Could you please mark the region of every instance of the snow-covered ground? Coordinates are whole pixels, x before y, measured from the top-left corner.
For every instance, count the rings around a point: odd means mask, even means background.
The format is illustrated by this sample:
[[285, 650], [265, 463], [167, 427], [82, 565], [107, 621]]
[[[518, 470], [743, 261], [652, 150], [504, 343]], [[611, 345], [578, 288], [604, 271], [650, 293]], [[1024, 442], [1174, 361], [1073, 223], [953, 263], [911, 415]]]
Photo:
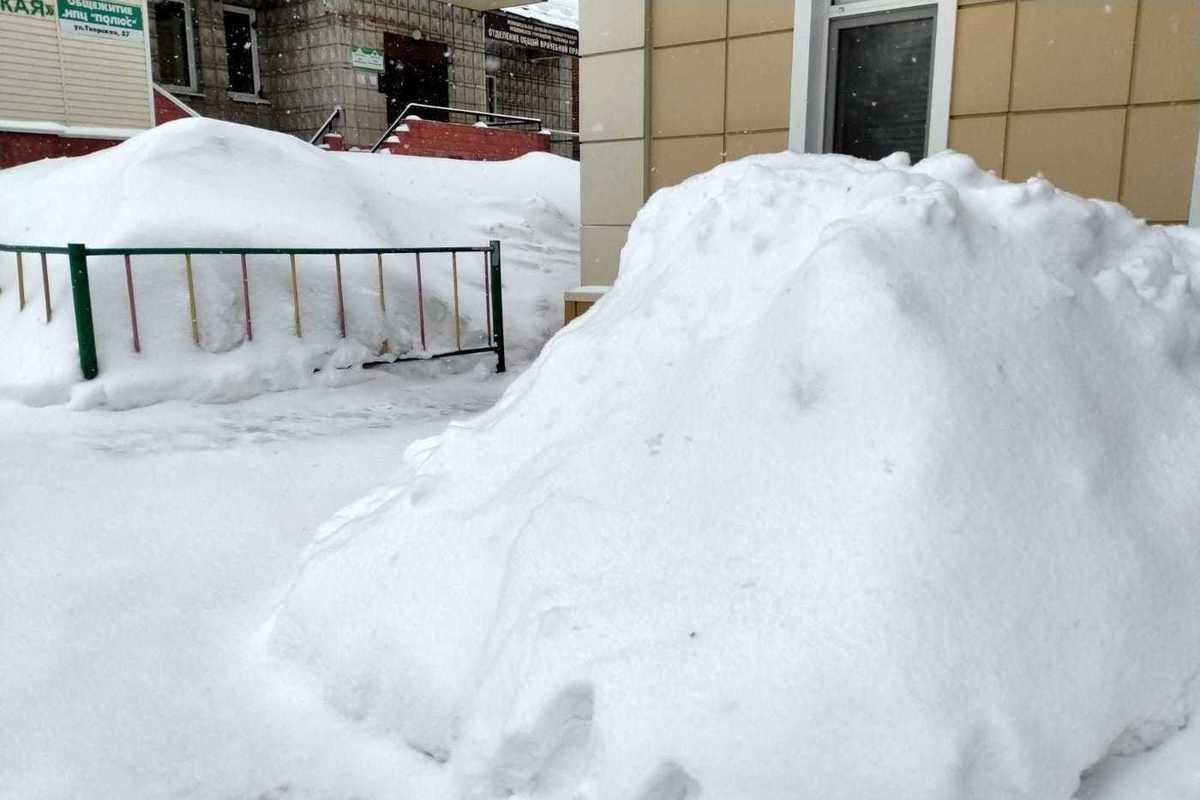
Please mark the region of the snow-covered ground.
[[[349, 384], [275, 393], [228, 405], [170, 403], [114, 414], [0, 404], [0, 716], [0, 798], [7, 800], [89, 800], [170, 798], [193, 800], [428, 800], [446, 793], [443, 770], [425, 758], [344, 720], [261, 650], [262, 626], [275, 608], [315, 530], [343, 506], [389, 479], [398, 453], [414, 439], [438, 433], [448, 420], [485, 409], [509, 381], [468, 375], [413, 379], [410, 366], [393, 375], [375, 370]], [[1196, 726], [1149, 754], [1112, 760], [1079, 795], [1081, 800], [1194, 800], [1200, 796], [1200, 728]]]
[[61, 407], [33, 408], [0, 401], [0, 799], [9, 800], [216, 798], [223, 800], [385, 798], [423, 800], [431, 773], [424, 760], [357, 730], [288, 681], [286, 673], [264, 659], [257, 638], [316, 528], [342, 506], [389, 479], [404, 448], [414, 439], [437, 433], [448, 421], [489, 407], [508, 381], [487, 371], [448, 376], [436, 367], [408, 366], [388, 372], [331, 373], [346, 384], [275, 393], [229, 405], [164, 404], [125, 412], [71, 412]]

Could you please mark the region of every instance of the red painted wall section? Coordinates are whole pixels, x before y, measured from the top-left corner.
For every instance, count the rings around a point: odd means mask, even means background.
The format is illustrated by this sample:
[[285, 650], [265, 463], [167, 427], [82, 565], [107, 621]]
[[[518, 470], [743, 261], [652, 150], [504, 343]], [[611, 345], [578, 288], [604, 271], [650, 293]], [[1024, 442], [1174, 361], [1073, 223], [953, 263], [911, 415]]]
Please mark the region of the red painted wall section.
[[49, 158], [83, 155], [116, 145], [120, 140], [63, 137], [55, 134], [8, 132], [0, 132], [0, 169]]
[[[121, 139], [82, 138], [50, 133], [33, 133], [0, 131], [0, 169], [48, 158], [84, 155], [119, 144]], [[156, 125], [193, 116], [184, 108], [155, 86], [154, 105]]]
[[[532, 152], [550, 152], [550, 137], [542, 133], [471, 126], [413, 119], [406, 122], [385, 144], [383, 149], [394, 154], [467, 160], [496, 161], [513, 159]], [[118, 144], [120, 140], [77, 138], [50, 133], [24, 133], [0, 131], [0, 169], [46, 158], [83, 155]], [[156, 125], [191, 116], [170, 98], [156, 90], [155, 99]], [[322, 149], [337, 151], [347, 149], [339, 133], [323, 136]]]
[[154, 94], [154, 104], [155, 126], [196, 115], [189, 109], [183, 107], [159, 87], [155, 85]]
[[473, 160], [496, 161], [513, 159], [531, 152], [550, 152], [550, 136], [535, 132], [519, 131], [419, 120], [407, 120], [385, 143], [384, 147], [393, 154]]

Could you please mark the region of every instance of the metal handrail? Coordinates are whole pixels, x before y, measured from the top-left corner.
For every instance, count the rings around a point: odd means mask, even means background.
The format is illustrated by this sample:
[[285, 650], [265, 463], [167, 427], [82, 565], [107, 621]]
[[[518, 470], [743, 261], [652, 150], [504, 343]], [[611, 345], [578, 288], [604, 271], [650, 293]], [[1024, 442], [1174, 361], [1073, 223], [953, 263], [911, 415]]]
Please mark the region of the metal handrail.
[[334, 122], [340, 118], [343, 113], [343, 107], [337, 104], [329, 116], [313, 136], [309, 140], [309, 144], [316, 145], [325, 133], [332, 128]]
[[[225, 247], [208, 248], [196, 247], [128, 248], [87, 248], [87, 254], [98, 256], [133, 255], [358, 255], [391, 254], [443, 254], [459, 252], [490, 252], [491, 248], [486, 246], [443, 246], [437, 247], [387, 248], [271, 248]], [[60, 252], [67, 252], [64, 247]], [[22, 248], [28, 252], [32, 249]]]
[[530, 124], [535, 125], [542, 130], [542, 119], [452, 107], [440, 106], [417, 103], [409, 103], [397, 118], [388, 127], [371, 148], [369, 152], [377, 152], [386, 140], [408, 117], [411, 110], [420, 109], [449, 112], [473, 116], [477, 119], [485, 118], [503, 120], [499, 125], [511, 125]]

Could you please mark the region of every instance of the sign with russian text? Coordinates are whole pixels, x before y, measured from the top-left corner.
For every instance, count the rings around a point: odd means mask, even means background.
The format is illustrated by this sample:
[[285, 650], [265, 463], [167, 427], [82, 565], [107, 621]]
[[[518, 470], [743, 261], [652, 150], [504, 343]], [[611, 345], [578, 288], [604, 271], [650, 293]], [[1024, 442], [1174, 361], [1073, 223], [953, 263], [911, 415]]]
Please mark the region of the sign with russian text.
[[548, 24], [524, 17], [500, 13], [486, 13], [484, 20], [485, 39], [566, 56], [579, 56], [579, 31]]
[[54, 18], [55, 14], [54, 0], [5, 0], [0, 0], [0, 13], [8, 13], [39, 17]]
[[141, 6], [102, 0], [58, 0], [58, 13], [61, 32], [68, 34], [78, 34], [129, 42], [142, 42], [144, 34], [144, 20]]
[[384, 60], [384, 53], [382, 50], [362, 47], [353, 47], [351, 50], [351, 60], [352, 68], [357, 69], [373, 71], [381, 73], [385, 71]]

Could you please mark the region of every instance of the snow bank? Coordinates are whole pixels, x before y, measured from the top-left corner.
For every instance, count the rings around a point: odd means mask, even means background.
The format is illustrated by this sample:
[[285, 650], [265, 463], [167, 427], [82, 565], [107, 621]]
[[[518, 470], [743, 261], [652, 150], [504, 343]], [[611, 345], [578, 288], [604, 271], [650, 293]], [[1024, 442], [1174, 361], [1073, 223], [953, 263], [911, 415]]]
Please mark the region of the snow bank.
[[319, 692], [349, 719], [446, 762], [455, 797], [555, 800], [793, 800], [1067, 800], [1091, 764], [1156, 744], [1188, 719], [1187, 686], [1200, 667], [1200, 430], [1197, 236], [1145, 225], [1118, 206], [1061, 193], [1041, 178], [1014, 185], [979, 171], [967, 157], [948, 153], [917, 164], [781, 154], [730, 163], [654, 196], [635, 221], [616, 287], [593, 310], [556, 336], [492, 411], [409, 448], [403, 478], [336, 517], [321, 533], [272, 628], [273, 652], [306, 668]]
[[[504, 244], [506, 339], [512, 359], [531, 358], [561, 323], [561, 296], [578, 275], [578, 164], [542, 153], [498, 163], [323, 152], [290, 136], [211, 120], [188, 119], [153, 129], [109, 150], [79, 158], [49, 160], [0, 172], [0, 229], [0, 243], [58, 245], [77, 240], [93, 247], [137, 246], [380, 247]], [[413, 256], [391, 256], [386, 260], [387, 316], [379, 309], [375, 257], [344, 257], [349, 340], [339, 340], [332, 257], [299, 258], [303, 339], [294, 338], [289, 264], [285, 256], [251, 258], [250, 273], [254, 342], [245, 343], [238, 257], [195, 257], [202, 349], [193, 346], [182, 258], [144, 257], [133, 260], [143, 354], [132, 353], [123, 266], [119, 259], [93, 259], [90, 270], [102, 375], [97, 382], [80, 387], [65, 257], [51, 258], [52, 323], [44, 325], [40, 267], [34, 257], [26, 257], [27, 308], [18, 314], [15, 256], [0, 253], [0, 395], [36, 403], [64, 402], [74, 389], [74, 402], [125, 407], [169, 399], [225, 400], [308, 382], [315, 366], [350, 366], [374, 355], [386, 339], [392, 352], [420, 351]], [[426, 256], [423, 265], [430, 350], [454, 349], [449, 257]], [[482, 255], [464, 255], [460, 262], [464, 345], [477, 346], [486, 342]]]

